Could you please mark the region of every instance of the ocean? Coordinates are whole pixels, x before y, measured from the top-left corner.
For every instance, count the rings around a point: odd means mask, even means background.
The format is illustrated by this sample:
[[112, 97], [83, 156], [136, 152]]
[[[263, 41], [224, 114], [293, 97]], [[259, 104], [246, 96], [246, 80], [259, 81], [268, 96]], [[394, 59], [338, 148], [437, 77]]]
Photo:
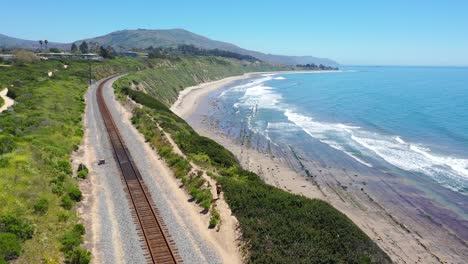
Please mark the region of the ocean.
[[[429, 181], [449, 190], [467, 196], [468, 188], [468, 68], [458, 67], [342, 67], [342, 72], [262, 74], [251, 79], [239, 81], [211, 95], [211, 100], [215, 100], [227, 110], [212, 113], [212, 117], [221, 121], [221, 127], [236, 127], [235, 123], [244, 125], [251, 132], [264, 138], [268, 143], [281, 148], [295, 148], [314, 158], [318, 141], [323, 147], [335, 150], [336, 155], [343, 155], [362, 166], [407, 177], [417, 186], [419, 180]], [[232, 135], [243, 131], [230, 131]], [[334, 166], [341, 166], [335, 162]]]

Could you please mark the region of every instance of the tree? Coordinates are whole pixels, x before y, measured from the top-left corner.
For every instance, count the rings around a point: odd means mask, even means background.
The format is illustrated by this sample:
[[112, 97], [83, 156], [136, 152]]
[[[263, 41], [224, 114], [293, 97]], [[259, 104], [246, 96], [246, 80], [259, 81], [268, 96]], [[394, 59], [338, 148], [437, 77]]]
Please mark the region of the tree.
[[110, 59], [114, 58], [115, 51], [114, 50], [111, 46], [106, 47], [100, 46], [99, 53], [99, 55], [103, 57], [104, 58]]
[[38, 60], [39, 59], [34, 53], [27, 51], [23, 50], [19, 50], [15, 52], [15, 60], [20, 64], [26, 64], [31, 63]]
[[73, 53], [77, 53], [78, 51], [78, 50], [77, 46], [74, 42], [71, 47], [71, 52]]
[[61, 53], [62, 51], [58, 48], [51, 48], [48, 50], [52, 53]]
[[87, 45], [86, 41], [83, 41], [79, 47], [80, 50], [82, 54], [84, 54], [88, 53], [88, 43]]
[[42, 51], [43, 41], [41, 40], [39, 40], [39, 43]]
[[47, 50], [48, 46], [48, 40], [44, 40], [45, 47]]

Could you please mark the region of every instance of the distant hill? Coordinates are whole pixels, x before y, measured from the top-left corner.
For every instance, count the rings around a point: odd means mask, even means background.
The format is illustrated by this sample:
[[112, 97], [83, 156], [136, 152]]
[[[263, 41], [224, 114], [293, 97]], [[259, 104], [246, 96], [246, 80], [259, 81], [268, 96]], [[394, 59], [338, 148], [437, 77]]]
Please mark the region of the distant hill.
[[[27, 40], [15, 38], [0, 34], [0, 48], [18, 48], [34, 50], [40, 48], [39, 40], [35, 41], [31, 40]], [[49, 48], [53, 48], [68, 49], [70, 48], [71, 44], [57, 43], [53, 42], [49, 42], [48, 45]]]
[[[245, 55], [249, 55], [270, 63], [291, 65], [311, 63], [329, 65], [337, 65], [338, 63], [330, 59], [324, 58], [320, 58], [309, 56], [289, 56], [268, 54], [244, 49], [229, 43], [213, 40], [186, 30], [182, 29], [154, 30], [139, 29], [135, 30], [123, 30], [110, 33], [106, 35], [88, 39], [85, 41], [90, 42], [98, 43], [98, 45], [111, 46], [119, 50], [135, 48], [140, 49], [145, 49], [151, 46], [155, 48], [160, 47], [171, 47], [183, 44], [193, 45], [200, 48], [209, 49], [216, 49], [225, 50]], [[0, 47], [11, 48], [16, 47], [33, 49], [39, 47], [38, 42], [18, 39], [0, 35]], [[49, 47], [69, 48], [71, 44], [53, 43], [49, 43]], [[81, 43], [82, 39], [74, 42]]]

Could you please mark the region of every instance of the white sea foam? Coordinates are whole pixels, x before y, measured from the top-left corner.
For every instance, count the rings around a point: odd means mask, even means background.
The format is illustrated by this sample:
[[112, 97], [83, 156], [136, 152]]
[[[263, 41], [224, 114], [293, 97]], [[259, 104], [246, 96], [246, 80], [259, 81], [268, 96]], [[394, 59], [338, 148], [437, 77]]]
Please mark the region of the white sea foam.
[[286, 78], [281, 76], [274, 78], [274, 80], [286, 80]]
[[262, 85], [258, 85], [253, 87], [247, 88], [245, 92], [243, 97], [240, 98], [240, 103], [252, 108], [275, 109], [279, 109], [280, 107], [279, 103], [282, 98], [280, 94], [274, 91], [272, 87]]
[[[233, 106], [240, 108], [250, 109], [251, 113], [248, 117], [249, 128], [271, 140], [268, 133], [274, 130], [295, 131], [291, 129], [301, 129], [312, 137], [348, 155], [357, 161], [369, 167], [373, 166], [369, 160], [376, 159], [381, 159], [403, 170], [425, 174], [446, 187], [455, 190], [468, 189], [468, 159], [457, 158], [433, 153], [429, 148], [403, 140], [400, 136], [390, 136], [366, 131], [360, 127], [346, 124], [316, 121], [313, 117], [300, 114], [293, 107], [282, 102], [282, 96], [275, 88], [266, 86], [265, 82], [273, 80], [273, 75], [265, 75], [248, 83], [234, 87], [225, 92], [239, 93], [239, 101]], [[283, 122], [260, 124], [255, 116], [259, 109], [272, 109], [283, 112], [292, 125]], [[360, 153], [359, 157], [354, 153]]]
[[398, 136], [396, 136], [395, 139], [398, 143], [402, 144], [406, 144], [406, 142]]
[[429, 176], [444, 186], [455, 190], [459, 190], [468, 187], [468, 159], [463, 159], [433, 154], [429, 148], [404, 141], [401, 137], [392, 137], [366, 131], [356, 126], [335, 123], [318, 122], [311, 118], [291, 111], [286, 110], [285, 114], [288, 119], [303, 129], [307, 134], [336, 149], [341, 151], [368, 166], [373, 166], [368, 162], [348, 151], [347, 148], [354, 148], [370, 157], [378, 157], [395, 166], [401, 169], [414, 172], [422, 173]]
[[272, 75], [266, 75], [261, 78], [255, 79], [245, 84], [235, 86], [224, 91], [218, 96], [220, 98], [230, 94], [239, 92], [243, 92], [247, 89], [264, 83], [273, 79]]

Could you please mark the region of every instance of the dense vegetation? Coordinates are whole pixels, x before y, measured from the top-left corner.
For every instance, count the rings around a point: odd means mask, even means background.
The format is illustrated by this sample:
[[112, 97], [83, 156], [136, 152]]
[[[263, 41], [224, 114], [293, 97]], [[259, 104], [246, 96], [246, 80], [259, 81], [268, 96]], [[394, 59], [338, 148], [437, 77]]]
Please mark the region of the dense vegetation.
[[193, 45], [179, 45], [175, 48], [171, 47], [167, 48], [153, 48], [152, 46], [147, 49], [150, 58], [165, 58], [168, 56], [186, 55], [195, 56], [214, 56], [219, 57], [230, 58], [239, 60], [243, 60], [251, 62], [259, 62], [260, 60], [254, 57], [249, 55], [245, 55], [225, 50], [215, 49], [205, 49], [199, 48]]
[[[54, 263], [62, 262], [63, 256], [70, 262], [89, 259], [89, 253], [79, 247], [85, 230], [79, 227], [79, 231], [71, 232], [79, 221], [74, 211], [74, 205], [81, 200], [81, 193], [77, 185], [77, 179], [73, 178], [70, 162], [71, 151], [76, 150], [82, 139], [83, 131], [81, 119], [84, 109], [84, 94], [87, 88], [89, 72], [89, 63], [84, 61], [43, 61], [30, 64], [15, 63], [10, 67], [3, 67], [0, 71], [0, 87], [9, 87], [8, 96], [14, 98], [17, 103], [13, 108], [0, 114], [0, 263], [17, 258], [16, 263], [39, 263], [43, 262]], [[121, 59], [92, 64], [94, 78], [102, 78], [109, 75], [146, 66], [142, 61]], [[85, 177], [88, 169], [82, 168], [79, 177]], [[69, 64], [68, 69], [64, 68], [63, 64]], [[53, 72], [53, 76], [48, 76], [49, 71]]]
[[339, 68], [338, 67], [326, 66], [322, 64], [317, 65], [313, 63], [311, 64], [299, 64], [295, 66], [300, 69], [311, 70], [339, 70]]
[[[127, 95], [145, 107], [136, 111], [132, 121], [149, 142], [158, 141], [162, 133], [159, 128], [170, 134], [179, 147], [190, 160], [208, 170], [210, 175], [215, 178], [222, 184], [226, 199], [240, 223], [245, 244], [246, 259], [250, 263], [390, 263], [387, 255], [349, 219], [330, 205], [320, 200], [313, 200], [286, 192], [266, 184], [255, 174], [242, 169], [232, 153], [210, 139], [200, 136], [183, 120], [169, 110], [166, 104], [174, 100], [174, 96], [170, 93], [163, 92], [174, 87], [174, 83], [164, 82], [154, 86], [146, 86], [147, 93], [131, 89], [131, 85], [141, 81], [142, 73], [129, 75], [116, 84], [117, 92]], [[169, 76], [164, 76], [165, 80], [174, 80], [178, 78], [189, 78], [182, 75], [176, 75], [173, 79]], [[161, 102], [147, 94], [152, 94], [166, 103]], [[149, 89], [160, 90], [155, 93]]]

